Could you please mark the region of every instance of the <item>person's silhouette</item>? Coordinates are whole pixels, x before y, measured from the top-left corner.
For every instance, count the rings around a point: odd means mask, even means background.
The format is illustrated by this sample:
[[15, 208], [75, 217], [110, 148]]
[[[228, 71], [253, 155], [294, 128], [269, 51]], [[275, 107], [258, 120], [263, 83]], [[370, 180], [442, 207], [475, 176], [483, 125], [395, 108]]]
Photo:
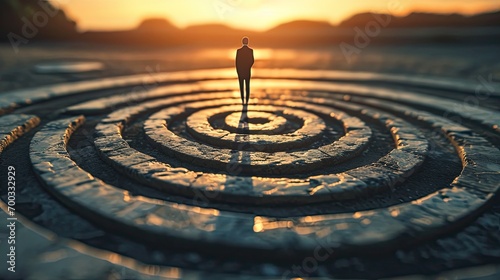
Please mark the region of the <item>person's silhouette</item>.
[[249, 41], [248, 37], [243, 37], [242, 42], [243, 46], [237, 50], [236, 59], [236, 65], [238, 76], [242, 103], [245, 104], [244, 85], [245, 83], [246, 93], [246, 104], [248, 104], [250, 93], [250, 89], [251, 67], [253, 66], [254, 62], [253, 49], [249, 48], [248, 45]]

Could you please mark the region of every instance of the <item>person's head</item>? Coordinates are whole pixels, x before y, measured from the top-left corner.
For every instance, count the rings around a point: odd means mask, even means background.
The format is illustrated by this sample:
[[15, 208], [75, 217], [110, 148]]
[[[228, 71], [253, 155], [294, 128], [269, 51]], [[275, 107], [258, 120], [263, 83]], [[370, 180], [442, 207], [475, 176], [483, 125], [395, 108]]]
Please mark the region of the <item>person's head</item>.
[[249, 41], [248, 37], [243, 37], [242, 40], [242, 44], [246, 46], [247, 44], [248, 46]]

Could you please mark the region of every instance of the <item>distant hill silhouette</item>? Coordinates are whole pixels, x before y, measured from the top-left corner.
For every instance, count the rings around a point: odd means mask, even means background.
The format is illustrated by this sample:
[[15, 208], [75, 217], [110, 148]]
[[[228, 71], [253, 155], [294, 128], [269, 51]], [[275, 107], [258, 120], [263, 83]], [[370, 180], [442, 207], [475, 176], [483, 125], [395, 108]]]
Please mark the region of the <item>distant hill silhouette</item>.
[[147, 19], [141, 22], [139, 26], [138, 25], [137, 30], [147, 32], [171, 32], [180, 31], [177, 27], [167, 20], [163, 18], [150, 18], [152, 19]]
[[201, 25], [197, 25], [189, 26], [184, 29], [184, 32], [196, 34], [197, 33], [199, 34], [208, 32], [211, 33], [228, 33], [241, 32], [241, 30], [235, 29], [225, 25], [221, 24], [205, 24]]
[[[0, 0], [0, 41], [8, 41], [8, 34], [15, 34], [25, 39], [34, 40], [48, 39], [52, 40], [57, 39], [70, 39], [75, 38], [78, 34], [76, 30], [76, 23], [67, 17], [63, 10], [57, 10], [49, 1], [29, 0]], [[35, 18], [33, 16], [37, 14]]]
[[253, 36], [254, 32], [240, 30], [232, 28], [222, 24], [206, 24], [202, 25], [198, 25], [190, 26], [182, 30], [182, 35], [188, 42], [191, 38], [192, 43], [200, 43], [206, 46], [210, 46], [227, 45], [229, 46], [235, 42], [239, 42], [244, 35], [249, 36]]
[[267, 31], [269, 33], [276, 33], [297, 32], [295, 31], [302, 32], [334, 32], [334, 27], [330, 23], [323, 21], [299, 20], [281, 24]]
[[328, 22], [321, 21], [299, 20], [298, 20], [287, 23], [281, 24], [260, 34], [261, 39], [267, 42], [274, 42], [275, 46], [283, 47], [290, 46], [310, 46], [327, 44], [335, 42], [334, 41], [337, 29]]
[[390, 23], [388, 27], [395, 28], [413, 28], [436, 27], [475, 27], [496, 26], [500, 26], [500, 11], [495, 12], [485, 13], [472, 16], [466, 16], [459, 14], [439, 14], [414, 12], [404, 17], [392, 17], [386, 14], [363, 13], [355, 15], [350, 18], [343, 21], [337, 26], [341, 27], [364, 27], [377, 16], [380, 18], [384, 18], [391, 17]]
[[214, 46], [229, 46], [240, 40], [244, 33], [251, 37], [255, 33], [252, 32], [239, 30], [220, 24], [211, 24], [190, 26], [181, 30], [166, 20], [160, 19], [148, 19], [141, 22], [137, 28], [130, 30], [114, 31], [110, 32], [106, 31], [91, 31], [85, 32], [79, 37], [83, 40], [88, 42], [130, 45], [145, 46], [168, 46], [191, 45]]
[[[298, 20], [282, 24], [263, 32], [259, 32], [232, 28], [221, 24], [212, 24], [196, 25], [181, 29], [171, 23], [167, 19], [157, 18], [146, 19], [135, 28], [130, 30], [77, 32], [75, 22], [67, 18], [63, 11], [59, 11], [48, 19], [48, 23], [39, 29], [35, 39], [40, 40], [61, 39], [86, 42], [125, 45], [150, 46], [161, 47], [190, 45], [201, 46], [233, 47], [239, 43], [242, 36], [249, 36], [254, 47], [296, 47], [327, 46], [344, 42], [353, 42], [360, 30], [364, 30], [367, 25], [373, 21], [387, 20], [388, 24], [383, 31], [383, 35], [370, 38], [370, 43], [403, 44], [426, 42], [443, 42], [448, 43], [473, 42], [491, 42], [500, 43], [500, 37], [489, 34], [470, 32], [465, 36], [460, 28], [471, 27], [493, 27], [500, 26], [500, 11], [468, 16], [452, 14], [412, 13], [403, 17], [394, 17], [384, 14], [362, 13], [354, 15], [335, 26], [327, 22], [306, 20]], [[17, 32], [21, 34], [26, 24], [24, 19], [31, 20], [35, 12], [55, 8], [51, 5], [41, 8], [39, 0], [0, 0], [0, 41], [9, 41], [7, 36], [9, 32]], [[450, 32], [438, 29], [428, 30], [415, 36], [414, 29], [431, 27], [452, 28], [457, 31]]]
[[112, 44], [146, 46], [156, 46], [177, 45], [181, 44], [181, 30], [167, 20], [162, 18], [151, 18], [143, 21], [134, 29], [130, 30], [110, 31], [93, 31], [85, 32], [80, 35], [80, 40], [90, 42]]

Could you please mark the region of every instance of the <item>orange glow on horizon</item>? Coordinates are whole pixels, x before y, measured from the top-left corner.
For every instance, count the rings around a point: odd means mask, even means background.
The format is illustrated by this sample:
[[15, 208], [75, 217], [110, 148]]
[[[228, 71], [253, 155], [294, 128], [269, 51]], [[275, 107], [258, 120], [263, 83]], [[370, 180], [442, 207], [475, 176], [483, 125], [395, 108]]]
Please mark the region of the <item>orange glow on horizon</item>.
[[293, 1], [281, 0], [185, 0], [181, 1], [155, 0], [51, 0], [55, 5], [63, 8], [71, 18], [77, 21], [80, 30], [107, 30], [130, 29], [135, 27], [143, 20], [149, 18], [165, 18], [178, 27], [183, 28], [192, 25], [212, 23], [224, 24], [236, 28], [261, 31], [269, 29], [279, 24], [299, 19], [325, 21], [337, 24], [355, 14], [363, 12], [379, 12], [402, 16], [414, 11], [440, 13], [460, 13], [468, 15], [500, 9], [500, 3], [496, 0], [479, 0], [473, 1], [467, 0], [445, 1], [423, 0], [359, 0], [350, 2], [330, 0], [297, 0]]

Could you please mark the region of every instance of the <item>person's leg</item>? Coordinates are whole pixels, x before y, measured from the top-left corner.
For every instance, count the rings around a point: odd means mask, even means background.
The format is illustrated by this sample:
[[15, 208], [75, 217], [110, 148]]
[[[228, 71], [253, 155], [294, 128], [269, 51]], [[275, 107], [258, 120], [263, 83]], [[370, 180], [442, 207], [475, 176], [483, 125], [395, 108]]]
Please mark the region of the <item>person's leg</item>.
[[250, 95], [250, 77], [248, 77], [245, 79], [246, 85], [246, 104], [248, 104]]
[[243, 77], [240, 76], [238, 77], [239, 81], [240, 92], [241, 96], [242, 104], [244, 103], [244, 81]]

